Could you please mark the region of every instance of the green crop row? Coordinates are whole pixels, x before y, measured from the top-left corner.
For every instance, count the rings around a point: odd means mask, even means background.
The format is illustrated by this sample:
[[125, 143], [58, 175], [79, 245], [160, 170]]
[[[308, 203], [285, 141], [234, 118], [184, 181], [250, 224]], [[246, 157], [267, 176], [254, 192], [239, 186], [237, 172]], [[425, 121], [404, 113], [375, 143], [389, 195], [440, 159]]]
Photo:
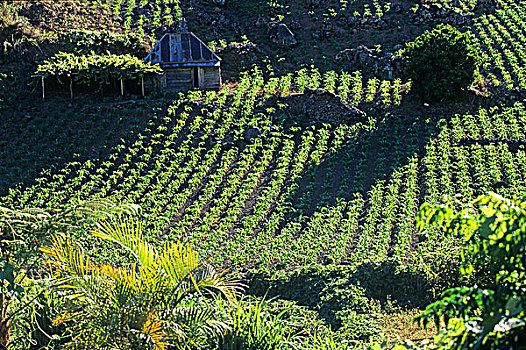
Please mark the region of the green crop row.
[[[526, 157], [523, 150], [513, 153], [505, 145], [465, 146], [458, 144], [461, 138], [492, 138], [523, 139], [526, 113], [522, 105], [502, 110], [481, 111], [476, 115], [458, 116], [449, 121], [437, 121], [423, 117], [410, 119], [373, 118], [367, 123], [286, 127], [272, 121], [275, 111], [253, 112], [283, 89], [297, 91], [304, 87], [319, 87], [324, 81], [318, 75], [300, 73], [294, 77], [283, 77], [283, 84], [264, 80], [258, 72], [244, 75], [238, 87], [217, 92], [193, 92], [175, 101], [167, 111], [152, 112], [148, 126], [129, 136], [103, 159], [65, 164], [63, 168], [46, 170], [32, 187], [11, 189], [0, 201], [7, 207], [53, 207], [90, 198], [108, 197], [116, 201], [130, 201], [144, 205], [153, 232], [161, 232], [152, 241], [179, 239], [196, 243], [214, 262], [230, 266], [292, 266], [330, 262], [354, 264], [383, 261], [394, 256], [401, 264], [422, 266], [434, 250], [452, 242], [431, 231], [429, 238], [421, 242], [414, 225], [416, 211], [423, 199], [435, 202], [460, 194], [467, 200], [490, 189], [499, 180], [510, 184], [501, 191], [508, 196], [523, 191]], [[258, 126], [262, 136], [249, 145], [243, 139], [244, 131]], [[330, 78], [326, 77], [326, 86], [331, 86]]]

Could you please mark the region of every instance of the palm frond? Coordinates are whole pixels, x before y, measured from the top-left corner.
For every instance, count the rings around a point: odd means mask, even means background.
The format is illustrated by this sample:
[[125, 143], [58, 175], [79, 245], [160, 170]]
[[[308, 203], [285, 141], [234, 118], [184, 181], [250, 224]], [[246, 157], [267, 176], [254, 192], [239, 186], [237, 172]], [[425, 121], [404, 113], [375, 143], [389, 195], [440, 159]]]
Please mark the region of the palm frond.
[[[198, 269], [199, 265], [199, 256], [197, 252], [192, 249], [190, 245], [184, 245], [179, 242], [175, 243], [167, 244], [164, 246], [162, 251], [158, 258], [160, 266], [168, 278], [172, 281], [174, 285], [180, 284], [184, 279], [188, 278], [191, 272]], [[199, 289], [197, 285], [195, 289]]]
[[203, 289], [214, 292], [218, 292], [230, 300], [233, 300], [234, 295], [242, 286], [236, 282], [227, 280], [210, 265], [200, 261], [198, 252], [192, 249], [189, 244], [185, 245], [178, 242], [164, 246], [162, 251], [159, 255], [159, 263], [162, 269], [173, 286], [178, 286], [183, 290], [190, 292], [194, 291], [199, 292]]
[[76, 220], [80, 217], [86, 217], [98, 221], [117, 215], [118, 216], [123, 215], [138, 216], [141, 212], [141, 207], [138, 205], [125, 203], [121, 204], [117, 204], [107, 199], [98, 199], [95, 200], [84, 202], [57, 213], [57, 222], [68, 222], [72, 219]]
[[74, 242], [63, 235], [52, 235], [49, 247], [40, 249], [48, 256], [47, 262], [53, 269], [55, 278], [60, 279], [68, 301], [65, 305], [66, 310], [56, 322], [66, 322], [74, 335], [70, 346], [82, 348], [121, 348], [121, 344], [147, 344], [150, 349], [163, 350], [172, 345], [182, 348], [199, 346], [207, 336], [220, 337], [230, 328], [224, 321], [228, 316], [224, 309], [217, 307], [222, 300], [231, 307], [235, 302], [239, 284], [226, 279], [211, 266], [200, 260], [198, 252], [179, 242], [166, 245], [159, 251], [143, 240], [141, 223], [136, 220], [125, 219], [117, 221], [104, 220], [98, 223], [94, 236], [119, 244], [135, 257], [136, 263], [121, 267], [93, 263]]
[[240, 284], [237, 280], [231, 280], [224, 278], [224, 274], [220, 273], [210, 264], [202, 263], [200, 269], [194, 271], [193, 275], [201, 289], [205, 289], [215, 293], [219, 293], [233, 303], [237, 297], [242, 291], [244, 286]]
[[45, 253], [50, 258], [44, 262], [54, 267], [53, 274], [55, 279], [61, 281], [60, 288], [65, 289], [72, 289], [77, 292], [68, 296], [80, 300], [89, 300], [92, 302], [99, 302], [108, 295], [102, 295], [98, 292], [105, 289], [109, 282], [108, 276], [103, 273], [99, 266], [93, 263], [90, 258], [84, 255], [81, 249], [77, 246], [69, 239], [61, 235], [53, 235], [51, 238], [51, 247], [42, 247], [41, 251]]
[[161, 320], [157, 316], [154, 312], [149, 314], [147, 319], [142, 328], [142, 336], [146, 337], [146, 341], [149, 347], [154, 350], [164, 350], [168, 344], [169, 337], [164, 333], [164, 328]]
[[98, 231], [93, 231], [92, 234], [97, 237], [117, 243], [134, 255], [137, 260], [146, 268], [151, 268], [157, 266], [157, 254], [153, 246], [149, 244], [142, 239], [142, 224], [136, 220], [121, 220], [123, 221], [112, 222], [104, 221], [97, 223]]

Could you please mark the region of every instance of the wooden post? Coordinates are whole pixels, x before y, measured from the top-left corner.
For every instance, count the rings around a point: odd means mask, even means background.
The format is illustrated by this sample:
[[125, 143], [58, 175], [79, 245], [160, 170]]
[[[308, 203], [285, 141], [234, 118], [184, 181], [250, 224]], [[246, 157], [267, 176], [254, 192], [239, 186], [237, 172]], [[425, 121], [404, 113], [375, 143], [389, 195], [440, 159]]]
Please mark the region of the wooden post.
[[70, 76], [70, 98], [73, 99], [73, 78], [74, 77]]
[[143, 98], [145, 96], [144, 85], [144, 76], [142, 76], [141, 79], [141, 86], [142, 94]]
[[42, 99], [45, 100], [45, 80], [44, 76], [41, 77], [42, 87]]
[[124, 94], [124, 88], [123, 79], [121, 79], [120, 82], [121, 92], [121, 96], [125, 95]]

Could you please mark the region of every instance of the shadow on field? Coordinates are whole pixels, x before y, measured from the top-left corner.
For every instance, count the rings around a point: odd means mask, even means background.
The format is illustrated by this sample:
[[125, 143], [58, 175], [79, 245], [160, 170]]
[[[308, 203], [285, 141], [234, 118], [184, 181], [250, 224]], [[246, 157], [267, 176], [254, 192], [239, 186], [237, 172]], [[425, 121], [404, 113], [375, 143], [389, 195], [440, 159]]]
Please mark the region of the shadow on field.
[[[362, 128], [352, 141], [342, 146], [339, 150], [324, 157], [319, 164], [312, 164], [303, 171], [296, 191], [288, 198], [294, 209], [285, 219], [284, 224], [300, 215], [309, 217], [324, 207], [335, 206], [339, 200], [351, 201], [358, 191], [366, 201], [364, 209], [367, 210], [369, 204], [368, 192], [381, 180], [388, 181], [396, 170], [408, 164], [411, 157], [417, 157], [419, 163], [425, 153], [425, 148], [431, 139], [437, 137], [441, 129], [440, 123], [446, 123], [455, 115], [476, 114], [481, 107], [487, 107], [488, 100], [469, 93], [459, 97], [457, 100], [441, 102], [435, 106], [425, 107], [417, 96], [411, 95], [406, 97], [400, 107], [374, 114], [377, 118], [375, 127], [369, 131]], [[317, 124], [305, 116], [292, 116], [277, 111], [275, 120], [286, 128], [294, 125], [305, 127]], [[419, 177], [420, 197], [419, 206], [425, 193], [423, 179]], [[331, 122], [333, 128], [339, 125]], [[331, 114], [330, 108], [325, 114]], [[328, 120], [334, 120], [332, 115]], [[338, 112], [338, 108], [332, 107]], [[333, 142], [331, 138], [329, 145]]]
[[424, 278], [392, 261], [385, 261], [379, 264], [364, 263], [355, 268], [347, 266], [317, 266], [303, 267], [293, 272], [288, 276], [274, 277], [260, 272], [251, 274], [248, 278], [250, 282], [248, 292], [249, 294], [262, 297], [266, 295], [266, 299], [277, 298], [296, 301], [298, 305], [305, 306], [317, 312], [334, 330], [342, 326], [342, 314], [353, 312], [360, 314], [370, 314], [377, 303], [384, 305], [391, 300], [399, 306], [410, 308], [421, 308], [428, 304], [432, 299], [429, 286], [425, 282]]
[[34, 96], [21, 100], [3, 113], [0, 129], [0, 147], [0, 185], [0, 196], [7, 194], [7, 190], [19, 184], [23, 187], [31, 186], [36, 178], [45, 177], [41, 172], [51, 168], [50, 177], [55, 169], [62, 169], [67, 164], [74, 162], [83, 163], [88, 160], [96, 165], [107, 159], [113, 148], [122, 143], [122, 139], [133, 142], [136, 135], [148, 126], [152, 116], [152, 109], [156, 107], [165, 110], [167, 104], [156, 100], [140, 99], [133, 100], [131, 95], [125, 99], [110, 99], [106, 102], [97, 97], [90, 99], [68, 99], [55, 97], [45, 101]]
[[[339, 200], [351, 201], [358, 191], [366, 201], [359, 220], [367, 214], [370, 199], [367, 193], [381, 180], [389, 180], [395, 171], [408, 164], [412, 157], [418, 158], [420, 196], [418, 206], [422, 203], [426, 191], [421, 174], [423, 166], [420, 162], [425, 153], [425, 146], [440, 133], [442, 123], [447, 122], [456, 114], [476, 114], [481, 105], [472, 104], [457, 108], [463, 101], [452, 102], [442, 109], [428, 109], [416, 108], [412, 112], [406, 107], [397, 112], [407, 114], [387, 115], [376, 122], [376, 127], [368, 131], [359, 131], [355, 140], [323, 159], [319, 165], [312, 165], [305, 169], [298, 183], [297, 189], [289, 199], [293, 208], [282, 224], [281, 229], [290, 221], [300, 216], [311, 217], [323, 207], [336, 206]], [[426, 276], [401, 265], [392, 258], [376, 263], [363, 263], [357, 266], [347, 266], [345, 262], [320, 261], [310, 266], [281, 266], [285, 272], [268, 275], [264, 272], [253, 272], [249, 277], [249, 294], [281, 298], [295, 301], [314, 310], [335, 329], [342, 325], [341, 315], [350, 310], [365, 314], [372, 314], [371, 305], [378, 301], [383, 304], [391, 300], [401, 307], [422, 308], [433, 299], [432, 287], [428, 284]], [[353, 255], [352, 246], [347, 253]], [[303, 220], [303, 230], [308, 220]], [[415, 244], [418, 237], [412, 237]]]

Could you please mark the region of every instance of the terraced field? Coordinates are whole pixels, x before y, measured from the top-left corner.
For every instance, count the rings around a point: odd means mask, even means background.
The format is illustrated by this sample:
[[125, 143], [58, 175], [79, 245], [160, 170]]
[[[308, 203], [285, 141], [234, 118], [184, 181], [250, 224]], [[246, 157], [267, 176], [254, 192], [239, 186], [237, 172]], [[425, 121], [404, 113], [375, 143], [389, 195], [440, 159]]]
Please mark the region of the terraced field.
[[[56, 207], [68, 203], [103, 197], [140, 204], [145, 208], [152, 232], [163, 233], [149, 237], [153, 241], [180, 239], [190, 241], [217, 263], [232, 267], [261, 266], [279, 268], [328, 263], [360, 264], [394, 258], [402, 264], [424, 266], [432, 260], [434, 252], [452, 243], [434, 232], [428, 232], [426, 240], [418, 237], [414, 224], [415, 213], [423, 201], [439, 202], [445, 198], [452, 201], [458, 193], [464, 200], [482, 194], [498, 182], [506, 182], [508, 187], [498, 191], [510, 195], [524, 191], [525, 151], [511, 152], [506, 144], [464, 146], [462, 139], [524, 139], [525, 109], [520, 103], [511, 108], [483, 110], [474, 115], [457, 116], [438, 120], [424, 116], [371, 118], [351, 125], [307, 124], [282, 115], [287, 112], [287, 96], [293, 88], [289, 82], [300, 83], [301, 78], [264, 81], [260, 75], [246, 76], [237, 87], [217, 92], [193, 92], [164, 108], [154, 108], [145, 128], [129, 135], [100, 159], [67, 163], [60, 168], [49, 170], [29, 188], [17, 190], [12, 188], [1, 202], [13, 207]], [[249, 144], [243, 138], [244, 131], [253, 127], [261, 129], [261, 136]], [[310, 80], [304, 84], [314, 88], [323, 82]], [[279, 102], [271, 106], [267, 102], [277, 98]], [[109, 133], [117, 133], [117, 122]]]

